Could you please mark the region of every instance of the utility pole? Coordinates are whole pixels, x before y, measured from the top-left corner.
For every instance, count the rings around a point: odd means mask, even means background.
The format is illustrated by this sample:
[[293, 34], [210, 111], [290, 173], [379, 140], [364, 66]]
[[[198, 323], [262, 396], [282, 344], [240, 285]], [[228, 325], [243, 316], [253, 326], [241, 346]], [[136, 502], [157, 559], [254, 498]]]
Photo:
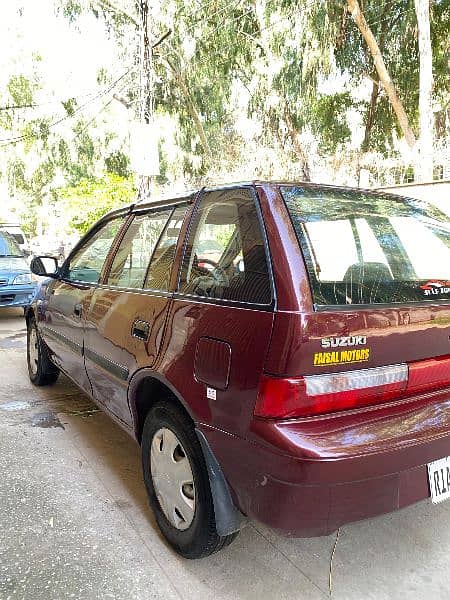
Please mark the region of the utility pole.
[[[149, 125], [153, 117], [153, 61], [152, 50], [149, 38], [149, 11], [148, 0], [137, 0], [140, 26], [140, 83], [139, 122], [143, 125]], [[151, 175], [140, 174], [139, 191], [139, 197], [142, 198], [150, 195], [151, 191]]]
[[158, 46], [172, 33], [170, 29], [155, 42], [151, 43], [151, 13], [148, 0], [136, 0], [136, 7], [138, 15], [138, 23], [140, 38], [139, 73], [139, 108], [136, 116], [138, 122], [135, 127], [134, 142], [134, 152], [137, 157], [139, 182], [138, 199], [148, 198], [151, 194], [152, 178], [159, 173], [158, 140], [154, 120], [154, 78], [153, 50]]

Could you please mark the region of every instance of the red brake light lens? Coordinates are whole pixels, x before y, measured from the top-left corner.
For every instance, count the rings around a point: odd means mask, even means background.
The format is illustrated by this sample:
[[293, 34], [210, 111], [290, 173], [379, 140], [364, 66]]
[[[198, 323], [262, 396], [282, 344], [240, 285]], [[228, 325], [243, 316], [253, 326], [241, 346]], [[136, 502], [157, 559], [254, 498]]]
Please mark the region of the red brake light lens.
[[264, 375], [261, 379], [254, 414], [259, 417], [276, 418], [302, 417], [330, 413], [382, 403], [427, 391], [450, 387], [450, 356], [408, 364], [402, 364], [336, 373], [292, 378], [278, 378]]
[[413, 393], [438, 389], [443, 389], [450, 386], [450, 357], [442, 357], [417, 362], [409, 364], [409, 376], [407, 390]]

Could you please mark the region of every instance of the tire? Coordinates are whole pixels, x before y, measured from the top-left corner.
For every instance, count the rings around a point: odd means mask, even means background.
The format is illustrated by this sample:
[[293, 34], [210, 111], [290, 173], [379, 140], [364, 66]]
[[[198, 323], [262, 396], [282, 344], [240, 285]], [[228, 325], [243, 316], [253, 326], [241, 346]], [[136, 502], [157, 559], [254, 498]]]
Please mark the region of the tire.
[[159, 402], [150, 409], [145, 421], [142, 439], [142, 453], [143, 475], [151, 506], [160, 530], [170, 545], [182, 556], [189, 559], [196, 559], [208, 556], [229, 545], [236, 537], [237, 533], [225, 536], [218, 536], [216, 527], [213, 502], [206, 463], [193, 424], [186, 414], [169, 402]]
[[51, 361], [49, 355], [49, 351], [45, 343], [40, 336], [34, 316], [28, 321], [27, 332], [27, 359], [28, 371], [30, 380], [34, 385], [39, 386], [49, 385], [55, 383], [59, 375], [59, 370]]

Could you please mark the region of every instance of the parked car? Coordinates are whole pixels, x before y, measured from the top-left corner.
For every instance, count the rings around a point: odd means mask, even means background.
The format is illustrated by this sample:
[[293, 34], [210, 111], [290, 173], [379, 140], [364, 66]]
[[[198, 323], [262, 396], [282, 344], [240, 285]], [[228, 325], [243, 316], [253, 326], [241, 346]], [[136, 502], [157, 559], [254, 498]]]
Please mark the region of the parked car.
[[[161, 531], [172, 546], [187, 559], [207, 556], [229, 544], [249, 519], [258, 521], [288, 536], [328, 535], [345, 523], [386, 513], [426, 498], [438, 502], [450, 497], [450, 225], [447, 217], [424, 202], [392, 195], [330, 186], [257, 182], [203, 190], [185, 197], [124, 207], [103, 217], [76, 246], [60, 269], [53, 259], [33, 259], [33, 272], [53, 279], [27, 313], [29, 375], [35, 385], [50, 384], [62, 370], [141, 445], [143, 472], [149, 499]], [[217, 240], [216, 260], [203, 256], [205, 238]]]
[[28, 264], [23, 254], [21, 249], [11, 234], [7, 231], [0, 228], [0, 307], [25, 307], [30, 304], [34, 296], [36, 288], [36, 283], [32, 275]]
[[30, 252], [29, 244], [25, 235], [19, 223], [6, 222], [2, 222], [0, 225], [0, 229], [9, 233], [13, 238], [18, 245], [21, 251], [21, 254], [25, 256], [29, 256]]

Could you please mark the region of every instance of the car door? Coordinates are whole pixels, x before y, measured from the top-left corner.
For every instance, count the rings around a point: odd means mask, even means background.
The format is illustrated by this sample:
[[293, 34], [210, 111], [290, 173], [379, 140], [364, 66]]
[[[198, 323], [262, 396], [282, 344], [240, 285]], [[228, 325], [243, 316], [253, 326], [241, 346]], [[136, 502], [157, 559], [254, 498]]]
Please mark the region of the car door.
[[61, 277], [53, 281], [48, 287], [44, 305], [41, 310], [43, 317], [40, 324], [41, 333], [52, 353], [54, 362], [82, 388], [91, 393], [91, 387], [85, 370], [83, 353], [84, 343], [85, 317], [88, 310], [93, 292], [97, 285], [108, 254], [115, 238], [125, 221], [125, 215], [120, 215], [99, 224], [76, 248], [63, 266]]
[[273, 319], [274, 296], [265, 231], [254, 191], [249, 187], [206, 191], [199, 197], [190, 225], [186, 242], [178, 290], [174, 297], [166, 327], [164, 346], [158, 370], [190, 405], [198, 420], [237, 434], [244, 434], [252, 417], [256, 393], [270, 341]]
[[131, 424], [131, 417], [127, 400], [128, 381], [138, 368], [153, 366], [161, 345], [163, 331], [171, 295], [168, 287], [180, 229], [188, 206], [185, 200], [181, 204], [136, 212], [119, 244], [103, 281], [93, 293], [86, 324], [85, 345], [85, 364], [92, 386], [94, 397], [123, 422]]

